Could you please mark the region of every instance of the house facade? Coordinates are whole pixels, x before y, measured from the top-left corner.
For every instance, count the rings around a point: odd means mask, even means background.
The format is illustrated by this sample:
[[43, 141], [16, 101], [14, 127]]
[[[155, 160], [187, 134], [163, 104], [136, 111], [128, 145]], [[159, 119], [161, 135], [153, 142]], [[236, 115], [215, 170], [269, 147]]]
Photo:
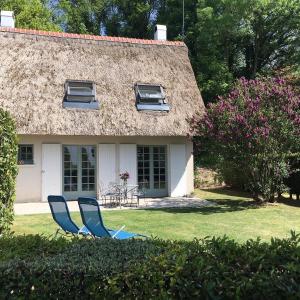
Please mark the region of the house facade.
[[128, 183], [143, 185], [148, 197], [183, 196], [193, 192], [193, 145], [187, 136], [189, 131], [189, 118], [204, 111], [204, 106], [188, 56], [188, 49], [184, 43], [157, 39], [151, 40], [70, 34], [0, 27], [0, 106], [11, 113], [16, 122], [19, 139], [19, 152], [18, 156], [19, 172], [17, 179], [17, 202], [33, 202], [46, 201], [49, 194], [62, 194], [68, 199], [75, 199], [79, 196], [97, 196], [113, 182], [120, 182], [119, 174], [127, 171], [130, 175]]

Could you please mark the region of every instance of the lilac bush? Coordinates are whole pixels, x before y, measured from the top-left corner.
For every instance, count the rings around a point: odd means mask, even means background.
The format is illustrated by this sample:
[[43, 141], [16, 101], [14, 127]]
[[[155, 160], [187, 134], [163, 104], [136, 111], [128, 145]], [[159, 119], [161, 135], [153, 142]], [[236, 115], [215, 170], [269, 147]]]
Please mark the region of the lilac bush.
[[220, 97], [216, 103], [210, 104], [204, 117], [195, 116], [191, 121], [192, 131], [197, 146], [208, 151], [216, 157], [219, 170], [222, 176], [222, 171], [229, 167], [233, 169], [236, 176], [242, 177], [247, 189], [253, 193], [254, 199], [262, 201], [273, 201], [276, 194], [284, 191], [283, 179], [289, 175], [289, 167], [288, 158], [291, 154], [300, 153], [300, 95], [281, 78], [264, 78], [256, 80], [248, 80], [242, 77], [236, 84], [234, 89], [225, 97]]

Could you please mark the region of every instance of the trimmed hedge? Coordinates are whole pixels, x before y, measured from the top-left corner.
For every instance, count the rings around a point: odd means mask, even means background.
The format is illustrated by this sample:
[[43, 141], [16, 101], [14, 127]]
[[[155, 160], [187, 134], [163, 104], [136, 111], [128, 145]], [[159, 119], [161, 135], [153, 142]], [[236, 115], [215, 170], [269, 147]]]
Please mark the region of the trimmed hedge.
[[[40, 239], [35, 244], [44, 249], [39, 253], [36, 249], [30, 256], [30, 251], [22, 250], [17, 252], [16, 247], [21, 247], [21, 242], [2, 241], [1, 246], [6, 243], [14, 246], [13, 251], [17, 254], [15, 259], [9, 259], [0, 263], [0, 298], [21, 299], [170, 299], [285, 299], [300, 299], [300, 236], [292, 233], [291, 237], [286, 239], [272, 239], [270, 243], [264, 243], [258, 240], [250, 240], [243, 244], [239, 244], [225, 237], [221, 238], [207, 238], [190, 242], [153, 240], [137, 240], [121, 241], [109, 239], [93, 240], [76, 239], [70, 242], [62, 239], [49, 244], [49, 252], [45, 251], [45, 245], [50, 242], [37, 237], [28, 237], [30, 239]], [[25, 248], [31, 243], [25, 242]]]
[[15, 128], [15, 124], [9, 113], [0, 108], [0, 236], [6, 234], [10, 231], [10, 227], [13, 221], [14, 212], [13, 211], [13, 204], [15, 197], [15, 185], [17, 173], [17, 136]]

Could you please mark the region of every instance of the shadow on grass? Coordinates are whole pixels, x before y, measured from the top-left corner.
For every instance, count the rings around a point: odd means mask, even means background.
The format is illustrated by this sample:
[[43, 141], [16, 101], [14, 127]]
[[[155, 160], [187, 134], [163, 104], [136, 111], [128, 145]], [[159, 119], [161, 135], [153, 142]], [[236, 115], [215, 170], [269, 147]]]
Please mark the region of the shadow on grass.
[[[216, 188], [208, 189], [210, 188], [205, 189], [201, 189], [201, 191], [207, 192], [214, 193], [222, 195], [224, 195], [232, 197], [238, 197], [247, 198], [251, 198], [251, 196], [249, 193], [242, 191], [233, 190], [233, 189], [226, 187], [222, 187], [224, 188]], [[224, 199], [225, 200], [227, 201], [228, 200]]]
[[210, 199], [209, 201], [216, 203], [211, 206], [195, 207], [189, 207], [167, 208], [148, 208], [144, 210], [149, 211], [161, 211], [174, 214], [195, 213], [205, 215], [220, 213], [232, 212], [241, 211], [249, 209], [257, 209], [263, 207], [259, 205], [253, 201], [239, 200], [225, 199], [219, 200], [221, 199]]
[[300, 200], [293, 199], [282, 197], [276, 202], [280, 203], [290, 206], [296, 207], [300, 207]]

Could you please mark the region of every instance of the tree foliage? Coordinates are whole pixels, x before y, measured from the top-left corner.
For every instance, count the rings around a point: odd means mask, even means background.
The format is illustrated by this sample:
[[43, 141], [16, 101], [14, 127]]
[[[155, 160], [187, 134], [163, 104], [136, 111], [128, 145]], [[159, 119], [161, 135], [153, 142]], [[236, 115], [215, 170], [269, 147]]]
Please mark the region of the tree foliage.
[[14, 11], [15, 16], [16, 20], [16, 27], [53, 31], [61, 31], [60, 27], [56, 23], [56, 18], [53, 11], [48, 7], [45, 0], [0, 0], [0, 6], [1, 10], [9, 10]]
[[55, 7], [61, 11], [63, 19], [63, 26], [67, 32], [98, 34], [104, 34], [114, 36], [119, 36], [139, 38], [151, 38], [159, 2], [158, 0], [134, 0], [130, 1], [122, 0], [71, 0], [60, 0]]
[[300, 31], [300, 2], [295, 0], [199, 0], [197, 8], [197, 21], [192, 31], [194, 37], [193, 60], [198, 82], [206, 102], [212, 101], [218, 95], [224, 94], [231, 87], [233, 79], [243, 77], [255, 79], [257, 75], [270, 74], [279, 69], [289, 66], [297, 67], [299, 61]]
[[300, 153], [300, 95], [295, 92], [292, 87], [288, 85], [281, 79], [274, 79], [248, 80], [243, 78], [237, 82], [234, 89], [225, 97], [220, 97], [217, 103], [209, 105], [207, 113], [203, 118], [194, 118], [191, 122], [193, 133], [199, 137], [195, 139], [198, 144], [216, 157], [221, 174], [228, 169], [242, 179], [247, 188], [253, 193], [254, 199], [264, 201], [273, 201], [276, 194], [284, 191], [284, 179], [289, 175], [289, 157], [294, 153]]
[[15, 197], [15, 182], [17, 174], [17, 136], [15, 130], [15, 126], [14, 122], [8, 113], [0, 108], [0, 236], [8, 233], [13, 220], [13, 205]]

